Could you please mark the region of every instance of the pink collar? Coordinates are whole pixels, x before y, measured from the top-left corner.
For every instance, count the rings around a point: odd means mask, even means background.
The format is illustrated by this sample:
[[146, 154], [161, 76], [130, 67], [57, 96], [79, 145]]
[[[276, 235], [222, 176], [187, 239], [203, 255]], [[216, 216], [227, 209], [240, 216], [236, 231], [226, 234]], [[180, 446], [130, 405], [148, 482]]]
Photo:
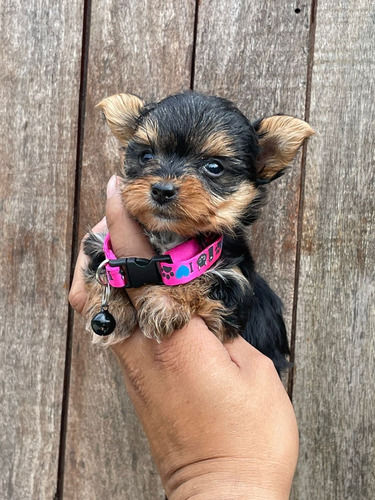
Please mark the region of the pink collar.
[[[155, 283], [154, 280], [149, 283], [145, 282], [141, 284], [163, 284], [170, 286], [185, 284], [202, 275], [219, 259], [222, 250], [223, 236], [221, 236], [215, 240], [211, 239], [206, 241], [206, 246], [203, 248], [196, 239], [189, 240], [171, 249], [161, 256], [157, 256], [149, 261], [142, 259], [137, 259], [143, 263], [138, 267], [145, 269], [151, 262], [157, 266], [160, 276], [162, 282]], [[127, 282], [129, 281], [123, 268], [128, 269], [126, 265], [127, 261], [137, 262], [136, 258], [122, 259], [117, 259], [112, 249], [109, 232], [104, 239], [103, 250], [105, 254], [105, 258], [109, 261], [105, 266], [108, 281], [111, 286], [116, 288], [133, 286]], [[112, 260], [121, 261], [121, 266], [111, 265]]]

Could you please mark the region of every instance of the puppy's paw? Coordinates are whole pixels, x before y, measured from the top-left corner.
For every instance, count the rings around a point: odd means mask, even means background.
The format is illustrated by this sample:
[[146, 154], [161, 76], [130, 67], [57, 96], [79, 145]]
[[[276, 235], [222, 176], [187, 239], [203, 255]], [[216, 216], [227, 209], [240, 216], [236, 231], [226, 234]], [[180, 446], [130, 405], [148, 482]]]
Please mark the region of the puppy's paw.
[[136, 313], [123, 289], [111, 288], [109, 300], [109, 308], [108, 312], [113, 316], [116, 322], [116, 329], [109, 335], [105, 336], [101, 336], [94, 333], [91, 326], [91, 321], [101, 310], [102, 302], [103, 286], [98, 283], [96, 279], [96, 271], [99, 265], [105, 258], [103, 251], [103, 243], [105, 235], [90, 233], [84, 242], [84, 252], [89, 258], [89, 266], [83, 271], [87, 295], [86, 312], [86, 328], [88, 332], [92, 334], [92, 343], [107, 346], [118, 343], [130, 336], [135, 329], [136, 325]]
[[138, 321], [140, 327], [144, 334], [149, 338], [153, 338], [159, 342], [164, 338], [168, 337], [176, 330], [181, 329], [188, 324], [191, 318], [191, 311], [188, 303], [182, 304], [175, 300], [173, 296], [165, 289], [153, 287], [148, 290], [142, 297], [139, 302]]
[[105, 336], [101, 336], [94, 333], [91, 326], [92, 319], [100, 312], [102, 304], [102, 286], [92, 280], [90, 283], [86, 282], [86, 286], [88, 293], [88, 299], [86, 309], [86, 330], [92, 334], [92, 343], [104, 346], [109, 346], [118, 343], [127, 338], [134, 332], [137, 322], [136, 313], [127, 296], [122, 289], [116, 289], [112, 288], [109, 300], [109, 308], [108, 312], [113, 316], [116, 322], [116, 329], [109, 335]]

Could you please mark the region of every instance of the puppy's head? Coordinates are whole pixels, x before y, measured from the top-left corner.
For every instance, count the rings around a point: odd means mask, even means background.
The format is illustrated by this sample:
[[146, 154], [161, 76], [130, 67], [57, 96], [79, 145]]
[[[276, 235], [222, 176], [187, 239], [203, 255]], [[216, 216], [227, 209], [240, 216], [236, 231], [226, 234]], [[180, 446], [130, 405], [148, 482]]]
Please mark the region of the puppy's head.
[[303, 121], [289, 116], [274, 116], [260, 120], [252, 125], [240, 111], [229, 101], [213, 96], [208, 97], [194, 92], [187, 92], [168, 97], [158, 103], [146, 105], [142, 100], [132, 94], [118, 94], [105, 99], [98, 105], [103, 111], [110, 128], [125, 148], [125, 182], [123, 190], [123, 200], [128, 211], [149, 231], [169, 231], [188, 237], [207, 232], [220, 233], [230, 232], [255, 220], [260, 199], [264, 190], [263, 185], [280, 176], [291, 161], [306, 138], [314, 133], [310, 126]]

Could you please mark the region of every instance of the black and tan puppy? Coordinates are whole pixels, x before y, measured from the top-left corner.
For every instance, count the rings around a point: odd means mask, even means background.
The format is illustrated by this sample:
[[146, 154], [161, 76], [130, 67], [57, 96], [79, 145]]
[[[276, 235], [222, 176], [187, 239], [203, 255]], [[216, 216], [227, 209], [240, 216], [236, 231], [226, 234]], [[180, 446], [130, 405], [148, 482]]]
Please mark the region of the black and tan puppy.
[[[156, 253], [161, 254], [187, 240], [195, 238], [202, 242], [207, 236], [224, 235], [222, 253], [218, 261], [201, 276], [186, 284], [177, 286], [149, 285], [143, 288], [138, 315], [129, 303], [124, 289], [112, 289], [110, 301], [111, 312], [117, 321], [117, 329], [106, 338], [94, 335], [94, 342], [110, 344], [129, 336], [138, 322], [145, 335], [161, 340], [186, 324], [194, 313], [201, 316], [209, 327], [221, 340], [240, 335], [273, 360], [278, 372], [287, 366], [285, 357], [289, 352], [281, 301], [254, 269], [254, 264], [248, 245], [247, 229], [257, 218], [265, 194], [266, 184], [279, 177], [293, 159], [304, 140], [313, 134], [311, 127], [303, 121], [289, 116], [279, 115], [261, 119], [252, 124], [231, 102], [221, 98], [188, 92], [171, 96], [157, 103], [146, 104], [138, 97], [128, 94], [118, 94], [105, 99], [99, 104], [113, 133], [122, 144], [125, 152], [122, 193], [125, 208], [144, 228]], [[94, 279], [96, 269], [104, 257], [102, 250], [103, 236], [92, 235], [86, 240], [85, 251], [91, 258], [91, 265], [85, 276], [90, 295], [89, 320], [99, 311], [101, 303], [101, 288]]]

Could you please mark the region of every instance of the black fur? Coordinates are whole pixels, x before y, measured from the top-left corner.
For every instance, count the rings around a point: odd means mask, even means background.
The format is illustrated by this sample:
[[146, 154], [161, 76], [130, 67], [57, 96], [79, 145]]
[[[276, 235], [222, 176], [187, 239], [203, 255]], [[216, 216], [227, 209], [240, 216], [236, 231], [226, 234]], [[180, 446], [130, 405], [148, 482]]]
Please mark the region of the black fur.
[[104, 261], [105, 257], [103, 250], [104, 235], [95, 234], [90, 232], [86, 239], [84, 240], [83, 245], [83, 250], [86, 255], [90, 258], [87, 269], [87, 273], [89, 277], [94, 276], [99, 265]]
[[235, 238], [226, 236], [224, 240], [221, 267], [226, 270], [238, 266], [249, 284], [245, 288], [239, 284], [235, 273], [230, 280], [220, 279], [216, 274], [210, 294], [211, 298], [221, 300], [231, 313], [225, 320], [228, 336], [235, 336], [239, 333], [250, 343], [273, 361], [279, 374], [291, 364], [285, 358], [290, 354], [285, 326], [283, 318], [283, 306], [280, 299], [261, 276], [255, 272], [254, 262], [246, 243], [242, 238]]
[[[259, 149], [257, 135], [255, 130], [245, 116], [229, 101], [214, 96], [206, 97], [194, 92], [187, 92], [168, 97], [157, 104], [146, 106], [138, 121], [140, 127], [146, 123], [156, 126], [158, 133], [157, 142], [151, 141], [151, 149], [159, 154], [154, 174], [164, 177], [171, 175], [177, 177], [186, 174], [189, 169], [199, 174], [200, 166], [207, 159], [202, 157], [202, 145], [209, 136], [216, 132], [223, 132], [228, 134], [233, 141], [233, 146], [236, 151], [236, 157], [222, 157], [217, 159], [221, 161], [225, 167], [225, 175], [220, 178], [220, 183], [209, 181], [204, 176], [200, 177], [209, 185], [211, 192], [222, 195], [233, 193], [236, 187], [233, 183], [234, 178], [237, 184], [240, 179], [245, 179], [255, 182], [257, 177], [255, 165], [255, 159]], [[127, 177], [133, 179], [143, 175], [143, 171], [139, 167], [139, 155], [145, 149], [145, 145], [130, 141], [126, 151], [125, 166]]]
[[279, 373], [290, 365], [284, 357], [290, 354], [283, 316], [283, 306], [281, 300], [272, 290], [263, 278], [256, 272], [253, 287], [254, 292], [252, 304], [249, 313], [248, 321], [242, 335], [245, 339], [273, 361], [275, 366]]

